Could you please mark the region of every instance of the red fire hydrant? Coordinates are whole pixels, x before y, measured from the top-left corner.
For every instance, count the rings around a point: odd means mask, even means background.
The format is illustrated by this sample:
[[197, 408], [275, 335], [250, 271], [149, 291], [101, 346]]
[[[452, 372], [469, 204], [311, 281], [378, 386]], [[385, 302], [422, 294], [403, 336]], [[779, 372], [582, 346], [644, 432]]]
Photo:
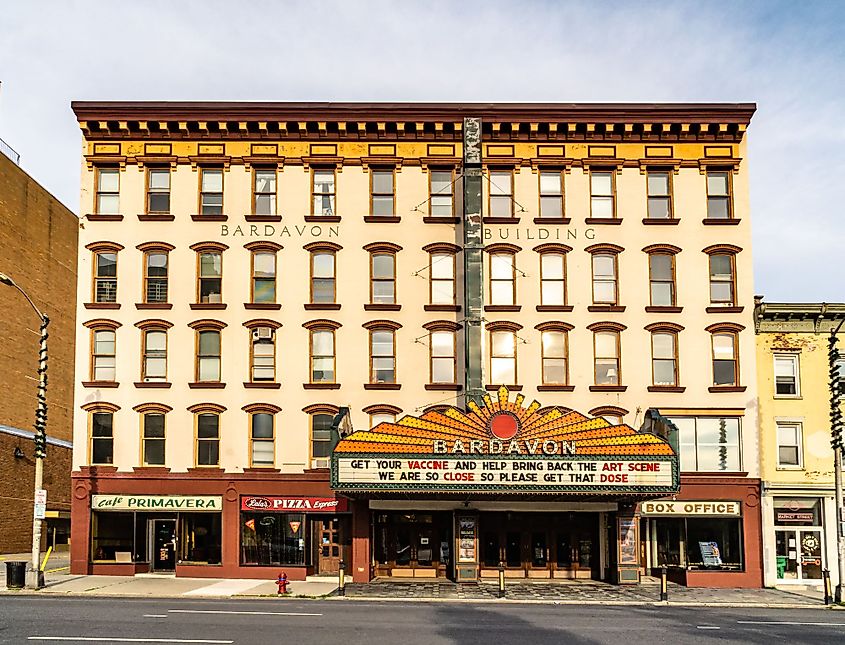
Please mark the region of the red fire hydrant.
[[285, 572], [280, 573], [276, 582], [278, 589], [278, 594], [281, 595], [289, 593], [287, 587], [288, 585], [288, 578]]

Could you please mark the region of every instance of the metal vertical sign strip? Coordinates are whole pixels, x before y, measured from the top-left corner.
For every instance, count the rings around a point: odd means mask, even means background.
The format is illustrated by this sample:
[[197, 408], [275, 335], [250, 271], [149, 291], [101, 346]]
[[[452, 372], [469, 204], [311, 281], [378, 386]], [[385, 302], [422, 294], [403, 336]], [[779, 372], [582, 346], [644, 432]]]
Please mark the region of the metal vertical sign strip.
[[481, 405], [485, 392], [483, 382], [483, 267], [482, 256], [483, 250], [482, 225], [481, 118], [465, 118], [463, 128], [463, 226], [464, 286], [465, 394], [466, 403], [473, 401]]

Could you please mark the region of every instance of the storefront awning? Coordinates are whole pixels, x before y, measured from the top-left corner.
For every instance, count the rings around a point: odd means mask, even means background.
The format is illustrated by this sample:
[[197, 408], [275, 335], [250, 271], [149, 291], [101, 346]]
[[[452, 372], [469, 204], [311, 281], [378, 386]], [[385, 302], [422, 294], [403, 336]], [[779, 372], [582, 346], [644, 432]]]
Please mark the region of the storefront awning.
[[407, 415], [395, 423], [382, 423], [369, 431], [357, 431], [339, 441], [332, 454], [331, 485], [336, 490], [352, 496], [375, 496], [413, 493], [419, 495], [469, 493], [503, 496], [512, 495], [571, 496], [626, 500], [655, 498], [675, 493], [679, 490], [678, 456], [668, 441], [652, 433], [637, 431], [626, 425], [612, 425], [603, 418], [593, 418], [562, 407], [543, 408], [537, 400], [524, 408], [525, 397], [519, 393], [512, 402], [508, 389], [501, 387], [496, 398], [485, 397], [483, 407], [471, 403], [467, 412], [451, 406], [443, 412], [429, 412], [419, 417]]

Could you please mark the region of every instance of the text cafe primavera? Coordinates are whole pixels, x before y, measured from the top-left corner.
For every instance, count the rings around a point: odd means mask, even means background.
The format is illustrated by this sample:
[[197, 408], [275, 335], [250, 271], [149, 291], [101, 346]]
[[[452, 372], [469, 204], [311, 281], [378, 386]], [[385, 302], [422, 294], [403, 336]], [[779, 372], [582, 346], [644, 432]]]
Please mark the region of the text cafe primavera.
[[454, 407], [380, 424], [369, 431], [357, 431], [340, 440], [332, 455], [331, 487], [352, 499], [353, 523], [351, 572], [357, 581], [377, 576], [428, 578], [444, 577], [463, 582], [498, 576], [500, 566], [510, 578], [591, 578], [623, 583], [638, 583], [641, 570], [638, 502], [671, 496], [680, 490], [677, 452], [666, 438], [559, 407], [542, 408], [536, 400], [527, 406], [521, 393], [513, 399], [503, 386], [496, 397], [486, 396], [481, 406], [470, 403], [467, 412]]

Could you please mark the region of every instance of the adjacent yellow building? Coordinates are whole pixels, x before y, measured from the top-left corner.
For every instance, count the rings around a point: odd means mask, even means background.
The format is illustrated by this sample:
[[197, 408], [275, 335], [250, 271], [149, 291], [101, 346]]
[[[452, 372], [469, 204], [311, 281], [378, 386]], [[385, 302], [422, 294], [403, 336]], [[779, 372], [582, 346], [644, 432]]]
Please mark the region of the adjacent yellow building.
[[[755, 301], [755, 326], [757, 334], [757, 372], [758, 378], [763, 527], [764, 575], [766, 585], [821, 585], [823, 569], [828, 568], [836, 584], [836, 543], [833, 471], [834, 457], [830, 442], [828, 339], [832, 330], [845, 318], [845, 303], [766, 303], [758, 296]], [[845, 369], [845, 362], [840, 362], [840, 370]]]

